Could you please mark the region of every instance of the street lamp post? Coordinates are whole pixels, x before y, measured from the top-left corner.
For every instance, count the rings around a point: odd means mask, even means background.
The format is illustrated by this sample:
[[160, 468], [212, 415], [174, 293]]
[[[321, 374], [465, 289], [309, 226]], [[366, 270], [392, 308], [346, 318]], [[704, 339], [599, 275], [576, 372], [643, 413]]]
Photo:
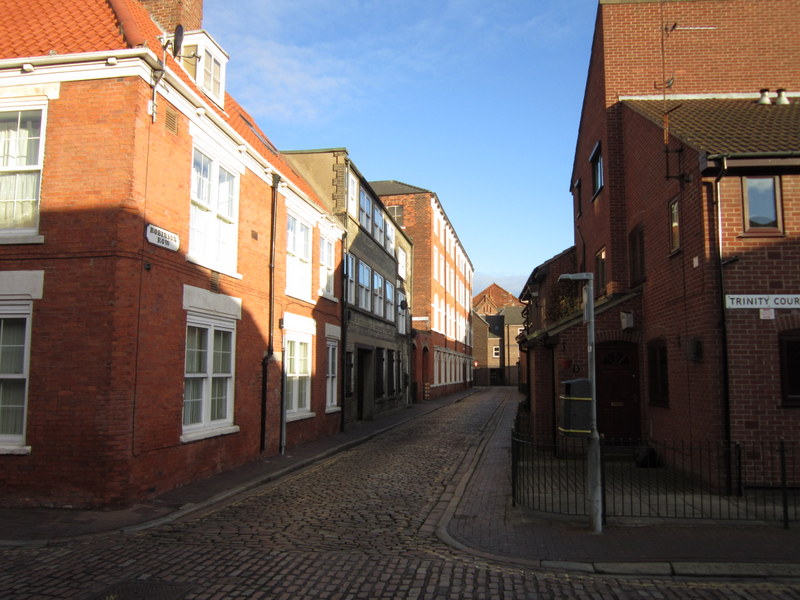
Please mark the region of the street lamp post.
[[589, 513], [591, 530], [595, 533], [602, 533], [602, 492], [601, 471], [600, 440], [597, 428], [595, 357], [595, 329], [594, 308], [593, 273], [560, 274], [559, 280], [585, 281], [583, 292], [584, 314], [584, 321], [587, 325], [588, 351], [588, 377], [590, 384], [591, 407], [590, 412], [590, 433], [587, 446], [587, 483], [589, 494]]

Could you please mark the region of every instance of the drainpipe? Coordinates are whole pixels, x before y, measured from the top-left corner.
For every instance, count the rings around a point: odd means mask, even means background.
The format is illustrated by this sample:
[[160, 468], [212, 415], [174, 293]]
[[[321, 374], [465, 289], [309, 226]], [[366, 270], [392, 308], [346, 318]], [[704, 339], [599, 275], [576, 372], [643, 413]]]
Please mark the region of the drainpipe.
[[[263, 454], [266, 449], [266, 437], [268, 398], [268, 366], [274, 355], [274, 317], [275, 295], [274, 286], [277, 218], [276, 214], [278, 194], [278, 187], [282, 178], [276, 173], [272, 173], [271, 221], [271, 238], [269, 272], [269, 304], [268, 313], [269, 317], [268, 334], [268, 345], [266, 354], [262, 359], [261, 420], [261, 429], [260, 450]], [[283, 439], [281, 439], [281, 448], [283, 448]], [[283, 395], [281, 395], [281, 403], [283, 403]], [[283, 416], [283, 405], [281, 412]], [[283, 432], [283, 425], [280, 430]]]
[[341, 394], [340, 401], [340, 431], [344, 431], [345, 427], [345, 402], [347, 387], [347, 377], [349, 377], [349, 373], [346, 362], [347, 351], [348, 313], [349, 315], [348, 305], [350, 300], [348, 296], [348, 278], [347, 267], [348, 239], [347, 230], [342, 234], [342, 255], [343, 259], [342, 280], [341, 326], [341, 347], [339, 353], [340, 390]]
[[727, 326], [725, 299], [725, 284], [724, 271], [725, 263], [723, 255], [723, 240], [721, 198], [720, 191], [720, 181], [726, 175], [728, 168], [727, 157], [723, 156], [720, 170], [714, 181], [713, 194], [713, 202], [715, 206], [717, 257], [717, 273], [720, 303], [721, 325], [720, 335], [722, 348], [722, 392], [724, 437], [725, 443], [730, 443], [731, 438], [729, 365]]

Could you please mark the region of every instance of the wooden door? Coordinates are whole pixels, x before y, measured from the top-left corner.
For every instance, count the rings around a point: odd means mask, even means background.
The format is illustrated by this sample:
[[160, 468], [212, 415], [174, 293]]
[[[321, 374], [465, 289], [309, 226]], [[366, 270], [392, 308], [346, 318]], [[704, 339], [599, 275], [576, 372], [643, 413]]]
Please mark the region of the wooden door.
[[637, 440], [641, 438], [641, 415], [637, 348], [636, 344], [618, 343], [598, 343], [596, 365], [597, 422], [599, 433], [609, 439], [622, 439]]

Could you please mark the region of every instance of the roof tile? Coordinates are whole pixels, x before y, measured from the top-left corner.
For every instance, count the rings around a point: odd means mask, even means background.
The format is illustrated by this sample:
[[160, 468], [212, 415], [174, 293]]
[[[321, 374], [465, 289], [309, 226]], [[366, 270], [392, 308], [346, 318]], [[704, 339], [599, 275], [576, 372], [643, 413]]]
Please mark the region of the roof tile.
[[0, 13], [0, 58], [32, 57], [53, 54], [64, 54], [125, 48], [124, 42], [112, 10], [107, 0], [27, 0], [23, 1], [6, 1]]
[[691, 146], [711, 154], [727, 155], [760, 153], [769, 154], [780, 154], [800, 151], [800, 103], [795, 99], [790, 105], [759, 105], [755, 100], [709, 99], [682, 100], [627, 100], [623, 103], [663, 128], [664, 123], [664, 113], [669, 112], [668, 124], [670, 133]]

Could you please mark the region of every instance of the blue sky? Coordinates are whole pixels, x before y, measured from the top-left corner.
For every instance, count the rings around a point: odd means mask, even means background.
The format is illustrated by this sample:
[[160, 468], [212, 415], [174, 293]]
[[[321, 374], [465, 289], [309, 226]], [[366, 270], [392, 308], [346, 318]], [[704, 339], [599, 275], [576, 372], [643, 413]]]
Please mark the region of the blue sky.
[[359, 170], [370, 180], [394, 179], [436, 192], [475, 268], [474, 294], [494, 281], [516, 295], [534, 267], [572, 245], [570, 176], [596, 11], [596, 0], [254, 0], [205, 0], [204, 26], [231, 56], [227, 72], [227, 87], [280, 150], [346, 147]]

